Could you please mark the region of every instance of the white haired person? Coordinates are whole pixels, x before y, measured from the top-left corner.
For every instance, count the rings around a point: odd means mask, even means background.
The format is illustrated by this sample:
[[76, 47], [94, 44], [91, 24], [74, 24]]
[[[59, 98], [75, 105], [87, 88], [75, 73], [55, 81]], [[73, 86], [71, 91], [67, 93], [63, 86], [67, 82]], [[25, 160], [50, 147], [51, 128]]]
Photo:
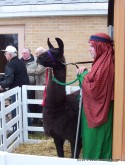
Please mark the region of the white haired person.
[[17, 51], [16, 48], [10, 45], [8, 46], [7, 46], [5, 50], [1, 50], [5, 52], [4, 54], [8, 62], [7, 63], [5, 67], [5, 78], [0, 87], [0, 90], [2, 90], [6, 88], [13, 89], [11, 88], [18, 87], [16, 86], [22, 87], [22, 85], [29, 85], [29, 79], [27, 74], [27, 70], [25, 64], [19, 59], [17, 55]]
[[[19, 59], [17, 55], [17, 51], [16, 48], [10, 45], [8, 46], [7, 46], [5, 50], [1, 50], [5, 52], [4, 54], [8, 62], [7, 63], [5, 67], [5, 77], [2, 83], [1, 82], [0, 90], [3, 91], [5, 90], [3, 89], [9, 88], [7, 89], [11, 89], [18, 86], [21, 87], [23, 86], [21, 85], [29, 85], [29, 78], [28, 76], [26, 67], [24, 63]], [[15, 108], [12, 112], [12, 117], [15, 117], [16, 113], [16, 112]], [[13, 103], [15, 100], [15, 95], [13, 95], [11, 99]], [[15, 129], [17, 128], [16, 126]]]
[[[45, 72], [47, 68], [42, 65], [38, 64], [37, 62], [37, 58], [38, 56], [46, 51], [43, 47], [38, 47], [35, 51], [36, 59], [36, 63], [37, 67], [35, 68], [31, 67], [33, 68], [27, 68], [27, 72], [29, 76], [35, 76], [36, 81], [36, 85], [38, 86], [41, 85], [45, 85], [45, 78], [46, 72]], [[41, 91], [37, 90], [35, 93], [35, 98], [38, 99], [43, 99], [43, 91]], [[42, 111], [42, 105], [35, 105], [36, 107], [34, 110], [34, 112], [41, 113]]]

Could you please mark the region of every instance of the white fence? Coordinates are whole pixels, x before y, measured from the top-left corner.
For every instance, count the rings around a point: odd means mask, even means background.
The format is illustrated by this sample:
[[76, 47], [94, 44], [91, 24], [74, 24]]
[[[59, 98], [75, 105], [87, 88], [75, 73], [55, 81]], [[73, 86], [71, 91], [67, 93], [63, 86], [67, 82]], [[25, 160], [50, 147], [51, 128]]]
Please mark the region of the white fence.
[[[29, 139], [28, 132], [29, 131], [35, 131], [42, 132], [44, 131], [43, 127], [31, 126], [28, 125], [28, 118], [41, 118], [42, 120], [42, 113], [29, 113], [28, 110], [28, 104], [42, 104], [42, 100], [30, 99], [27, 98], [27, 92], [30, 90], [44, 90], [45, 87], [43, 86], [28, 86], [24, 85], [22, 88], [22, 92], [21, 93], [21, 88], [17, 87], [0, 94], [0, 102], [1, 106], [0, 113], [0, 150], [2, 151], [6, 151], [10, 152], [21, 143], [31, 143], [38, 142], [41, 140], [33, 139]], [[73, 86], [67, 86], [66, 88], [67, 94], [68, 94], [78, 89], [79, 89], [79, 87]], [[14, 102], [9, 104], [10, 105], [6, 106], [6, 101], [9, 97], [10, 98], [14, 96], [16, 98]], [[12, 113], [15, 108], [16, 110], [16, 114], [14, 118], [9, 119], [9, 122], [7, 119], [8, 116]], [[15, 127], [15, 123], [16, 125], [16, 130]]]
[[20, 154], [15, 154], [3, 152], [0, 152], [0, 165], [18, 165], [16, 164], [21, 165], [50, 165], [54, 164], [55, 165], [124, 165], [125, 163], [125, 162], [121, 162], [119, 161], [115, 162], [103, 161], [86, 161], [74, 159], [66, 158], [49, 157], [45, 156], [26, 155]]
[[33, 142], [38, 142], [39, 140], [32, 139], [32, 140], [28, 138], [28, 131], [33, 131], [31, 132], [36, 131], [41, 132], [45, 131], [43, 129], [43, 127], [39, 127], [31, 126], [28, 125], [28, 118], [41, 118], [42, 120], [42, 113], [29, 113], [28, 110], [28, 106], [26, 105], [31, 104], [42, 104], [42, 100], [34, 99], [36, 100], [32, 99], [28, 99], [27, 95], [27, 91], [32, 90], [42, 90], [40, 91], [44, 90], [45, 87], [43, 86], [25, 86], [25, 84], [22, 88], [22, 101], [23, 117], [23, 134], [24, 142], [31, 143], [29, 142], [35, 143]]
[[[0, 94], [0, 128], [0, 150], [5, 151], [10, 151], [14, 148], [18, 146], [19, 144], [23, 142], [22, 129], [22, 118], [21, 101], [21, 89], [18, 87], [17, 87], [13, 89]], [[15, 102], [6, 107], [6, 100], [12, 96], [14, 95], [16, 99]], [[7, 119], [8, 115], [14, 110], [16, 111], [16, 116], [12, 119], [8, 121]], [[16, 125], [17, 128], [14, 132], [14, 125]]]

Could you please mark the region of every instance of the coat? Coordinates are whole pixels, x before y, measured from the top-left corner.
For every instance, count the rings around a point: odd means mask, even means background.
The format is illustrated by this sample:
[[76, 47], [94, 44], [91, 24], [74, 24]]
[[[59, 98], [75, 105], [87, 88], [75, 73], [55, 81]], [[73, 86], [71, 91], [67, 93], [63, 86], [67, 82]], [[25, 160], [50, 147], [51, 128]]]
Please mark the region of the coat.
[[1, 85], [2, 88], [7, 88], [11, 89], [18, 86], [21, 87], [23, 86], [21, 85], [29, 85], [29, 79], [27, 73], [26, 67], [23, 62], [19, 59], [17, 58], [19, 57], [14, 57], [8, 62], [7, 63], [5, 67], [5, 76], [4, 80]]
[[[20, 59], [24, 62], [28, 71], [29, 69], [36, 69], [37, 66], [37, 64], [36, 64], [36, 60], [33, 55], [31, 54], [31, 58], [27, 60], [24, 60], [23, 58]], [[28, 74], [29, 77], [30, 85], [35, 85], [36, 83], [35, 75], [30, 75]], [[27, 73], [28, 73], [28, 72]]]
[[[35, 61], [35, 62], [37, 66], [37, 67], [33, 69], [34, 68], [27, 68], [27, 71], [28, 75], [33, 76], [35, 76], [36, 81], [36, 85], [45, 85], [45, 75], [46, 67], [43, 66], [39, 64]], [[43, 97], [43, 91], [36, 91], [35, 94], [35, 98], [38, 99], [42, 99]]]

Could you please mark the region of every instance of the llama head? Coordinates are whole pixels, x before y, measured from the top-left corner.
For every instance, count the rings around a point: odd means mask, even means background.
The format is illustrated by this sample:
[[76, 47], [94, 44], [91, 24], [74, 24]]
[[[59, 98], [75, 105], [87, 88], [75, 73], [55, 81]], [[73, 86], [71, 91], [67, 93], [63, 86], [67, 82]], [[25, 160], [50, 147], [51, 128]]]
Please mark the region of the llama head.
[[49, 50], [46, 51], [40, 55], [39, 56], [37, 60], [38, 63], [46, 67], [57, 68], [59, 68], [63, 66], [64, 67], [63, 63], [65, 62], [65, 59], [63, 55], [64, 51], [64, 46], [63, 41], [59, 38], [55, 38], [56, 42], [57, 40], [58, 48], [54, 48], [54, 47], [49, 40], [49, 37], [47, 41], [49, 49]]

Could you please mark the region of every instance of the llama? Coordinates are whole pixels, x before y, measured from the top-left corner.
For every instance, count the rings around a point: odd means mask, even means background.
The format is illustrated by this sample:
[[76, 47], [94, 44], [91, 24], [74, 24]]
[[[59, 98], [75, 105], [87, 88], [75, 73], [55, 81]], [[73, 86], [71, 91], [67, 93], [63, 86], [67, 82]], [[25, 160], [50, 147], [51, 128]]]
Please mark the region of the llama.
[[[78, 102], [79, 91], [77, 91], [71, 94], [67, 95], [66, 93], [65, 86], [63, 86], [59, 85], [52, 80], [52, 76], [53, 76], [61, 82], [64, 83], [66, 82], [66, 66], [64, 65], [65, 61], [64, 54], [63, 56], [64, 49], [64, 45], [62, 40], [58, 38], [55, 38], [58, 44], [59, 48], [55, 48], [53, 47], [48, 38], [48, 42], [49, 50], [45, 52], [38, 57], [38, 63], [39, 63], [44, 66], [50, 68], [49, 73], [49, 81], [47, 87], [45, 105], [43, 108], [43, 124], [44, 130], [46, 135], [51, 136], [54, 140], [58, 156], [60, 157], [64, 157], [64, 148], [63, 150], [64, 141], [67, 140], [70, 142], [71, 150], [71, 156], [73, 159], [74, 155], [75, 142], [76, 136], [77, 125], [79, 106], [79, 100]], [[78, 158], [80, 153], [81, 147], [81, 138], [79, 134], [78, 139], [76, 154], [76, 158]]]

